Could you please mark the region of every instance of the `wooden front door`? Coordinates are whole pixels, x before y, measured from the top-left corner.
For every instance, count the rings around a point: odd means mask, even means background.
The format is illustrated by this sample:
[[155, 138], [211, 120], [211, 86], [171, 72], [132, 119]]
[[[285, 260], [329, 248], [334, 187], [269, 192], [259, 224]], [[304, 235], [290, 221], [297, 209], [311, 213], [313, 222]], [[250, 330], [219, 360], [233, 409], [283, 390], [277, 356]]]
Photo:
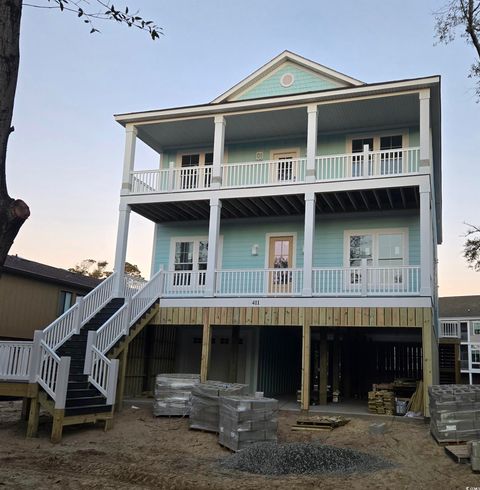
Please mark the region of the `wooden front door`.
[[276, 152], [272, 154], [273, 159], [276, 163], [272, 170], [274, 174], [272, 178], [274, 182], [287, 182], [296, 181], [298, 155], [298, 151], [290, 151], [288, 152]]
[[269, 293], [288, 293], [292, 291], [292, 274], [290, 270], [283, 270], [285, 269], [293, 269], [293, 236], [289, 235], [281, 236], [270, 237], [269, 246]]

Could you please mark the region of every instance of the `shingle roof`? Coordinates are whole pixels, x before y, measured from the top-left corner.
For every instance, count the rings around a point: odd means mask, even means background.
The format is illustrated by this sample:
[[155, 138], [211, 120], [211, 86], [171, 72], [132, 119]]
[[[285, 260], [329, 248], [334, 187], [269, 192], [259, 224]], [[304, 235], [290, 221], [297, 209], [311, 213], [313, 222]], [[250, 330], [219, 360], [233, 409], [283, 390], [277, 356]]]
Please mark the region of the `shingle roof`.
[[7, 258], [3, 267], [3, 272], [32, 277], [41, 280], [58, 283], [89, 290], [95, 288], [102, 280], [70, 272], [64, 269], [54, 267], [19, 257], [9, 255]]
[[471, 296], [465, 296], [443, 297], [439, 297], [439, 314], [440, 318], [445, 318], [480, 317], [480, 295], [473, 295]]

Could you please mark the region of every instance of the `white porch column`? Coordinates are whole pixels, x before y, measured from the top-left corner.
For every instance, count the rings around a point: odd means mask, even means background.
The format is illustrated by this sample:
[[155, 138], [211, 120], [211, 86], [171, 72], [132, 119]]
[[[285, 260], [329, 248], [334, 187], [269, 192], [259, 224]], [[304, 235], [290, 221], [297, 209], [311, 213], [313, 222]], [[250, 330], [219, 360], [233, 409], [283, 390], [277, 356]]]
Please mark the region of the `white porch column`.
[[431, 147], [430, 136], [430, 89], [424, 89], [419, 92], [419, 98], [420, 112], [419, 116], [420, 122], [420, 166], [430, 166], [431, 155], [430, 151]]
[[123, 289], [124, 273], [126, 256], [128, 236], [129, 222], [131, 209], [129, 205], [121, 204], [119, 211], [119, 216], [116, 247], [115, 256], [114, 271], [116, 272], [116, 276], [114, 288], [114, 296], [119, 297], [123, 297]]
[[315, 227], [315, 210], [316, 198], [314, 192], [305, 193], [305, 211], [304, 232], [303, 277], [303, 287], [302, 296], [312, 296], [313, 262]]
[[219, 188], [221, 183], [222, 177], [222, 171], [221, 166], [224, 162], [224, 154], [225, 132], [225, 124], [226, 126], [225, 116], [219, 115], [214, 118], [215, 127], [214, 132], [213, 164], [212, 171], [212, 182], [211, 186], [214, 188]]
[[207, 267], [205, 283], [206, 285], [205, 295], [208, 297], [213, 297], [215, 293], [215, 271], [217, 264], [218, 254], [219, 238], [221, 211], [221, 201], [216, 197], [210, 198], [210, 216], [209, 223], [208, 246], [208, 250]]
[[121, 192], [123, 194], [128, 194], [131, 189], [131, 173], [134, 168], [135, 152], [136, 144], [137, 130], [135, 126], [129, 124], [126, 128], [125, 150], [124, 155], [124, 162], [122, 183]]
[[433, 261], [432, 255], [433, 243], [431, 220], [430, 216], [431, 212], [430, 203], [431, 205], [431, 198], [430, 183], [420, 185], [420, 294], [423, 296], [432, 296], [431, 284]]
[[318, 109], [316, 104], [311, 104], [307, 106], [308, 121], [307, 136], [307, 152], [306, 175], [306, 182], [314, 182], [316, 178], [315, 173], [315, 160], [317, 149], [317, 140], [318, 122], [317, 113]]

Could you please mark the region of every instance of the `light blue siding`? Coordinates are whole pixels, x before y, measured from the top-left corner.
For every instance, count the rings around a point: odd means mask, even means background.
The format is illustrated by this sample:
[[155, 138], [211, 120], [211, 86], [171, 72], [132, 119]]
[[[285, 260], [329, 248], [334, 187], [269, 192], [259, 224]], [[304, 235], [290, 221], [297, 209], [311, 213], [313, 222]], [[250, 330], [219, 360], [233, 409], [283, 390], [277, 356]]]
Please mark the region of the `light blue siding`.
[[[234, 100], [245, 100], [271, 96], [288, 95], [312, 91], [320, 91], [342, 87], [343, 85], [331, 79], [322, 76], [306, 68], [300, 67], [295, 64], [287, 62], [281, 67], [273, 73], [269, 75], [239, 96], [231, 98]], [[280, 82], [282, 76], [287, 73], [291, 73], [294, 77], [294, 83], [288, 87], [283, 87]]]
[[[267, 242], [267, 233], [295, 233], [297, 238], [296, 245], [295, 267], [303, 268], [303, 218], [297, 217], [283, 218], [266, 218], [227, 220], [222, 220], [220, 233], [223, 241], [222, 269], [262, 269], [266, 266]], [[318, 216], [315, 233], [314, 267], [342, 267], [344, 263], [344, 230], [365, 230], [395, 228], [408, 228], [408, 238], [409, 265], [420, 265], [419, 219], [417, 214], [405, 214], [380, 217], [369, 217], [364, 214], [362, 217], [328, 217]], [[208, 222], [196, 222], [161, 224], [157, 225], [155, 249], [155, 271], [162, 263], [167, 270], [170, 263], [170, 246], [172, 237], [208, 237]], [[252, 255], [252, 245], [259, 245], [258, 255]]]

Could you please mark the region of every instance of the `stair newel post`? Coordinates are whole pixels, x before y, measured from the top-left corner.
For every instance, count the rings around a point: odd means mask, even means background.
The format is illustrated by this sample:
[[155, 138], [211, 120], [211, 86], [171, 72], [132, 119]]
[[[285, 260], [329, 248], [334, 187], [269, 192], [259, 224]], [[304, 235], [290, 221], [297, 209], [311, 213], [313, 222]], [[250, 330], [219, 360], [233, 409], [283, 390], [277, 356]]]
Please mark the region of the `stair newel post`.
[[85, 355], [84, 371], [82, 372], [86, 375], [90, 375], [92, 371], [92, 357], [93, 351], [92, 347], [96, 344], [97, 335], [97, 331], [89, 331], [88, 334]]
[[80, 331], [82, 325], [82, 321], [84, 308], [84, 301], [83, 297], [78, 297], [76, 298], [76, 302], [77, 310], [76, 308], [75, 327], [75, 332], [77, 335]]
[[116, 393], [117, 381], [119, 366], [119, 359], [112, 359], [110, 363], [108, 374], [107, 395], [107, 405], [113, 405], [115, 402]]
[[30, 362], [29, 383], [34, 383], [37, 381], [37, 377], [40, 371], [41, 355], [41, 342], [44, 338], [44, 334], [43, 330], [36, 330], [34, 333], [33, 344], [31, 354]]
[[367, 296], [367, 286], [368, 282], [367, 271], [367, 259], [363, 258], [361, 260], [361, 295], [363, 296]]
[[65, 409], [66, 398], [68, 386], [68, 382], [70, 367], [71, 357], [61, 357], [60, 362], [58, 367], [57, 378], [55, 386], [55, 409]]
[[124, 317], [123, 335], [128, 335], [130, 327], [131, 316], [132, 310], [132, 303], [131, 298], [126, 298], [125, 301], [125, 308], [126, 306]]

